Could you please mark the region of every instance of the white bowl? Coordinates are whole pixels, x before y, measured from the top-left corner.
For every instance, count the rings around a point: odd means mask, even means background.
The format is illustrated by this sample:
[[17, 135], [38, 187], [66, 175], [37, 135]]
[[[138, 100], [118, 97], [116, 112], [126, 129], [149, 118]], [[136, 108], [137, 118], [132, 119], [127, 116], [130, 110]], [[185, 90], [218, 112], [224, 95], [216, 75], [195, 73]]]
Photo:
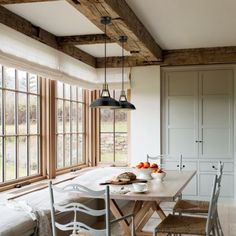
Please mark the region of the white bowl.
[[165, 179], [166, 173], [164, 172], [160, 173], [156, 172], [152, 173], [151, 174], [152, 178], [156, 180], [161, 182], [162, 180], [163, 182], [164, 177]]
[[138, 179], [142, 179], [149, 180], [153, 178], [151, 176], [152, 170], [151, 168], [144, 168], [138, 169], [140, 168], [135, 168], [136, 173], [137, 171]]

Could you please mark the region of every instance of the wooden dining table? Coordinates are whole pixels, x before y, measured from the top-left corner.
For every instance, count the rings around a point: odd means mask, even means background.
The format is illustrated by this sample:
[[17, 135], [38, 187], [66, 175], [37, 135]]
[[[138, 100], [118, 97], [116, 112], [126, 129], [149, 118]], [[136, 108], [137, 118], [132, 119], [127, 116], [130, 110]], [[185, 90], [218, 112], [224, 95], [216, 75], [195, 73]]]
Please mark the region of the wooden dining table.
[[[147, 184], [148, 186], [148, 191], [143, 193], [137, 193], [132, 190], [132, 186], [127, 187], [127, 185], [123, 185], [131, 190], [124, 193], [117, 191], [112, 191], [112, 187], [111, 185], [110, 198], [110, 209], [112, 213], [115, 218], [121, 218], [124, 214], [118, 204], [116, 200], [123, 200], [134, 201], [134, 205], [133, 210], [136, 233], [137, 236], [147, 236], [152, 235], [152, 232], [146, 232], [142, 230], [155, 211], [158, 214], [161, 220], [165, 219], [166, 215], [160, 205], [160, 203], [165, 202], [172, 202], [176, 200], [180, 195], [181, 197], [182, 192], [194, 176], [196, 173], [195, 169], [190, 171], [166, 171], [166, 176], [163, 182], [160, 182], [155, 179], [148, 180]], [[131, 226], [129, 222], [125, 220], [119, 221], [125, 236], [131, 235]], [[101, 179], [95, 176], [92, 185], [94, 190], [99, 190], [103, 187], [99, 184], [101, 183]], [[124, 168], [121, 170], [130, 170], [129, 168], [125, 169]], [[87, 178], [83, 181], [89, 181]], [[106, 178], [110, 178], [106, 174]], [[119, 186], [120, 189], [123, 186]]]

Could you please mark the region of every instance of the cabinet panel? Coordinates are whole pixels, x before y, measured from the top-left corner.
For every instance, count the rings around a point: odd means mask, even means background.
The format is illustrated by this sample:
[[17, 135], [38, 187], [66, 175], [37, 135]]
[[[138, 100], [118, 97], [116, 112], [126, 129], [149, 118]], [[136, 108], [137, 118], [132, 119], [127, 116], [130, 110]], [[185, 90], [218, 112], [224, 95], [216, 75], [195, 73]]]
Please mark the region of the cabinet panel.
[[[211, 190], [213, 182], [214, 175], [212, 174], [199, 174], [199, 194], [204, 197], [206, 196], [210, 197], [211, 193]], [[234, 195], [234, 180], [233, 175], [228, 175], [224, 174], [222, 178], [221, 191], [220, 196], [223, 197], [233, 197]]]
[[233, 74], [232, 70], [228, 70], [222, 69], [224, 70], [215, 70], [205, 71], [201, 73], [202, 83], [202, 94], [205, 95], [225, 95], [229, 93], [229, 92], [232, 88], [232, 82]]
[[[214, 167], [218, 168], [218, 161], [212, 161], [210, 162], [200, 162], [199, 167], [199, 171], [204, 172], [213, 172], [217, 173], [217, 172]], [[234, 170], [234, 163], [232, 162], [224, 162], [224, 165], [223, 172], [233, 172]]]
[[[190, 96], [195, 94], [195, 82], [198, 76], [198, 73], [194, 72], [169, 72], [167, 76], [168, 80], [168, 84], [167, 93], [168, 96]], [[183, 85], [184, 83], [184, 87]]]
[[192, 128], [193, 129], [186, 129], [182, 128], [178, 129], [171, 129], [170, 127], [168, 134], [168, 155], [171, 156], [180, 156], [181, 153], [183, 156], [184, 157], [192, 158], [196, 158], [198, 154], [197, 155], [198, 152], [197, 145], [195, 141], [196, 139], [196, 130]]
[[197, 189], [197, 175], [193, 177], [193, 178], [188, 184], [185, 188], [183, 192], [183, 195], [186, 196], [196, 196], [198, 194]]

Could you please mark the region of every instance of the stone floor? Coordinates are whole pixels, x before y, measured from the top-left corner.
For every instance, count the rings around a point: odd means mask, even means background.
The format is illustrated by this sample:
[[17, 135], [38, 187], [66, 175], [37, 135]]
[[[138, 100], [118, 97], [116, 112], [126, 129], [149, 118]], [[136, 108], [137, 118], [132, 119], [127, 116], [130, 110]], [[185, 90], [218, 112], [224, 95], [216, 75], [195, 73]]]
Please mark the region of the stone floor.
[[[224, 204], [220, 204], [219, 207], [219, 213], [220, 219], [224, 234], [224, 236], [236, 236], [236, 206]], [[148, 231], [152, 232], [155, 226], [159, 224], [160, 223], [160, 219], [158, 215], [154, 214], [148, 222], [144, 228], [144, 231]], [[113, 229], [112, 231], [114, 236], [119, 236], [123, 235], [122, 230], [117, 224]], [[166, 214], [172, 213], [171, 212], [171, 205], [166, 204], [162, 206], [162, 210], [163, 208]], [[125, 212], [131, 212], [132, 206], [132, 204], [129, 204], [129, 205], [125, 207]]]

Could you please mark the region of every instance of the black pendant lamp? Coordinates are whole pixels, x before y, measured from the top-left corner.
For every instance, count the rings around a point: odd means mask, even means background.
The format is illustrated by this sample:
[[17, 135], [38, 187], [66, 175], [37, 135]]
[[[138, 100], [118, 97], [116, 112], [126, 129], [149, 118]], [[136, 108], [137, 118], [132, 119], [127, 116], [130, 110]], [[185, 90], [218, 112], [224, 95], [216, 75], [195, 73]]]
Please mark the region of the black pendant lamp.
[[[90, 105], [91, 108], [116, 108], [120, 107], [120, 103], [116, 100], [110, 97], [110, 93], [108, 87], [108, 85], [106, 79], [107, 79], [106, 76], [106, 36], [105, 39], [105, 46], [104, 44], [105, 52], [105, 64], [104, 66], [105, 70], [105, 74], [103, 87], [102, 91], [100, 95], [100, 98], [93, 101]], [[106, 26], [111, 22], [111, 18], [108, 16], [102, 16], [101, 19], [101, 23], [105, 25], [105, 36], [106, 34]]]
[[127, 101], [127, 99], [124, 88], [124, 43], [126, 43], [128, 39], [128, 37], [126, 36], [120, 36], [119, 39], [120, 43], [121, 41], [122, 47], [122, 88], [119, 100], [120, 105], [121, 106], [116, 109], [136, 110], [135, 106], [131, 103]]

